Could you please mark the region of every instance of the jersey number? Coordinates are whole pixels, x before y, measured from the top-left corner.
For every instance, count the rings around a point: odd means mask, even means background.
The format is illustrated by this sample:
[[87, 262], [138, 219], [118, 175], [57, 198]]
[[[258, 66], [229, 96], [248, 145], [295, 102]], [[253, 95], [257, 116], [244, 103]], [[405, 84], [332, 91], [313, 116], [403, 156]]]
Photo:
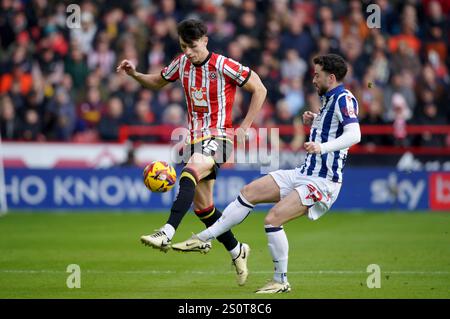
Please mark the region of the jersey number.
[[206, 140], [205, 142], [204, 140], [202, 147], [203, 145], [203, 150], [209, 154], [212, 152], [216, 152], [219, 146], [217, 142], [213, 140]]

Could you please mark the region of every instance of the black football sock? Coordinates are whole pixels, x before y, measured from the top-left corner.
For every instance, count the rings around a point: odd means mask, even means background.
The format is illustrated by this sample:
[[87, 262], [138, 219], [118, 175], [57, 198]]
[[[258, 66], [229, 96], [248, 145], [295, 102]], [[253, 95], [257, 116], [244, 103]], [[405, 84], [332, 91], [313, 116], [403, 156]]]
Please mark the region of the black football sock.
[[[213, 206], [207, 208], [203, 210], [196, 210], [195, 213], [205, 225], [207, 227], [211, 226], [221, 217], [222, 213]], [[238, 245], [238, 242], [231, 231], [229, 230], [217, 237], [217, 240], [223, 244], [228, 251], [230, 251]]]
[[188, 210], [189, 210], [194, 198], [195, 188], [197, 184], [197, 180], [195, 172], [186, 168], [184, 168], [180, 177], [179, 186], [179, 191], [177, 197], [172, 206], [170, 215], [167, 224], [172, 225], [176, 230]]

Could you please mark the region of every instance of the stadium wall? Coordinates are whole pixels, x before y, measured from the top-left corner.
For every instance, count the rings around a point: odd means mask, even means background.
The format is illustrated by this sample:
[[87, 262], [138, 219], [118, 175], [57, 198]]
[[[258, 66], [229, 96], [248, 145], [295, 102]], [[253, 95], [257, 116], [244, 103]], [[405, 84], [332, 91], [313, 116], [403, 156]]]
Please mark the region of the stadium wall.
[[[116, 210], [120, 211], [137, 210], [168, 210], [177, 192], [176, 188], [164, 194], [152, 193], [146, 189], [142, 181], [142, 170], [138, 168], [76, 169], [43, 169], [7, 168], [5, 172], [5, 190], [9, 209], [57, 211], [62, 210]], [[347, 168], [344, 177], [344, 184], [334, 208], [340, 210], [378, 210], [382, 212], [393, 210], [413, 211], [418, 210], [431, 210], [450, 211], [450, 172], [416, 172], [406, 173], [387, 168], [367, 167], [369, 168]], [[221, 171], [216, 184], [215, 200], [216, 206], [223, 207], [233, 200], [244, 185], [261, 176], [259, 170], [247, 170], [225, 169]]]

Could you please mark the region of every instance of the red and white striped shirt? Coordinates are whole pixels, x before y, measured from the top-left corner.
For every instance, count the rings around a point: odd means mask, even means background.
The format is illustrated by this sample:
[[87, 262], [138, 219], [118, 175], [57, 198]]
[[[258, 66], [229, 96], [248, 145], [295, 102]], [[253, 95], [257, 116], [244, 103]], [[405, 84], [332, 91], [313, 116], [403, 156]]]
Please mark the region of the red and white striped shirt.
[[211, 135], [227, 137], [226, 129], [232, 127], [232, 108], [235, 96], [236, 86], [243, 86], [248, 80], [251, 74], [251, 70], [247, 67], [231, 59], [215, 53], [210, 52], [205, 61], [201, 65], [196, 65], [190, 62], [186, 56], [182, 54], [173, 60], [170, 65], [161, 70], [161, 75], [165, 80], [173, 82], [180, 78], [183, 87], [187, 103], [188, 113], [189, 129], [191, 133], [191, 142]]

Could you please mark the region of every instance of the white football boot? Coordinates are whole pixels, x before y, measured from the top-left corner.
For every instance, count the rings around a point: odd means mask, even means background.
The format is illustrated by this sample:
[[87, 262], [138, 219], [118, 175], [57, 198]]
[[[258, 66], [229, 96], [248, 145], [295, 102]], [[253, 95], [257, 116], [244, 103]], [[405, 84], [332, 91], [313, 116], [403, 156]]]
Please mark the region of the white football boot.
[[239, 256], [235, 258], [232, 262], [233, 266], [235, 267], [236, 273], [236, 278], [239, 285], [241, 286], [245, 284], [248, 276], [248, 269], [247, 265], [248, 259], [250, 252], [250, 248], [248, 244], [243, 243], [239, 245], [241, 245], [240, 252]]
[[185, 241], [178, 243], [174, 244], [171, 246], [173, 250], [185, 252], [199, 252], [203, 254], [205, 254], [209, 252], [212, 247], [211, 241], [203, 241], [198, 238], [194, 233], [191, 238]]
[[140, 240], [144, 245], [149, 246], [167, 253], [167, 252], [171, 247], [171, 241], [165, 233], [165, 232], [159, 229], [154, 233], [149, 235], [145, 235], [141, 236]]
[[261, 288], [255, 291], [255, 293], [260, 294], [267, 294], [282, 293], [286, 293], [292, 290], [291, 289], [289, 282], [281, 283], [271, 280], [265, 285]]

